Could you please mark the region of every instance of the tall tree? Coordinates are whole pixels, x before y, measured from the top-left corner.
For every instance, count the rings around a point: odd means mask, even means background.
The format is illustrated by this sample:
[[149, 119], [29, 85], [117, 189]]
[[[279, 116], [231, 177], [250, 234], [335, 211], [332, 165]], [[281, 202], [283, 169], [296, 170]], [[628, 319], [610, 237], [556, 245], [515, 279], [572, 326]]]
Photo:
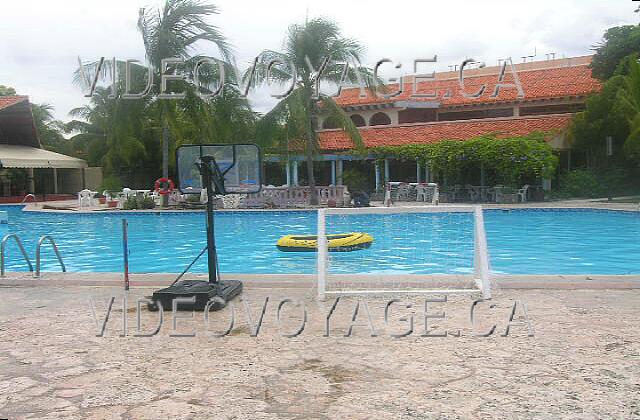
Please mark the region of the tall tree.
[[624, 58], [632, 54], [638, 54], [640, 51], [640, 25], [625, 25], [627, 26], [614, 27], [610, 28], [605, 32], [602, 42], [595, 46], [595, 54], [591, 64], [593, 76], [602, 80], [606, 80], [613, 76]]
[[628, 157], [640, 164], [640, 64], [636, 58], [629, 63], [629, 74], [624, 77], [621, 87], [617, 95], [617, 105], [619, 110], [627, 119], [629, 126], [629, 133], [624, 142], [624, 150]]
[[592, 95], [587, 99], [585, 110], [576, 114], [571, 123], [570, 137], [574, 148], [586, 153], [589, 167], [596, 168], [607, 164], [608, 159], [606, 155], [606, 137], [613, 137], [615, 159], [624, 159], [621, 150], [629, 131], [627, 119], [620, 110], [616, 99], [619, 91], [624, 83], [624, 76], [617, 75], [611, 78], [603, 84], [601, 91]]
[[[154, 74], [154, 92], [159, 94], [162, 70], [161, 65], [163, 59], [177, 57], [188, 61], [193, 59], [191, 54], [197, 42], [202, 41], [213, 43], [226, 61], [230, 56], [230, 48], [226, 40], [217, 27], [208, 23], [207, 18], [219, 12], [215, 6], [198, 0], [167, 0], [161, 9], [141, 9], [139, 14], [138, 27], [144, 42], [147, 59], [152, 67]], [[179, 128], [175, 123], [177, 116], [176, 101], [166, 100], [160, 100], [155, 103], [160, 116], [162, 135], [162, 166], [163, 176], [168, 176], [169, 134], [171, 124], [176, 132]]]
[[61, 153], [65, 153], [65, 148], [67, 142], [62, 133], [64, 132], [64, 124], [53, 117], [54, 107], [46, 102], [41, 104], [32, 104], [31, 106], [34, 123], [36, 127], [41, 144], [44, 148]]
[[135, 100], [126, 100], [110, 97], [110, 89], [98, 87], [88, 105], [71, 110], [70, 115], [75, 119], [66, 124], [66, 131], [76, 133], [69, 141], [72, 154], [88, 159], [90, 164], [104, 166], [107, 174], [112, 175], [121, 175], [123, 169], [137, 167], [140, 172], [144, 166], [152, 149], [150, 138], [153, 133], [149, 130], [153, 125], [148, 114], [148, 99]]
[[8, 86], [2, 85], [0, 85], [0, 96], [11, 96], [16, 95], [16, 90], [13, 88]]
[[[116, 83], [116, 94], [111, 97], [109, 88], [97, 88], [90, 105], [72, 111], [76, 120], [67, 128], [78, 134], [73, 139], [77, 150], [100, 159], [109, 174], [121, 175], [118, 171], [131, 164], [131, 159], [161, 160], [162, 175], [168, 175], [170, 151], [181, 143], [221, 142], [234, 140], [239, 133], [248, 136], [252, 131], [257, 116], [251, 111], [247, 100], [238, 96], [228, 66], [230, 47], [217, 28], [206, 21], [210, 16], [217, 13], [216, 6], [197, 0], [167, 0], [160, 9], [140, 9], [137, 26], [145, 44], [148, 67], [134, 64], [132, 68], [132, 92], [144, 91], [149, 71], [154, 79], [149, 94], [140, 100], [122, 99], [125, 86], [121, 76]], [[197, 62], [204, 58], [221, 63], [226, 67], [226, 85], [220, 94], [211, 99], [202, 99], [197, 93], [211, 93], [210, 82], [219, 78], [216, 66], [201, 66], [199, 87], [194, 85], [193, 70]], [[162, 73], [173, 71], [184, 74], [184, 80], [170, 81], [164, 93], [185, 93], [186, 98], [178, 100], [160, 99]], [[192, 54], [198, 41], [214, 43], [222, 59]], [[181, 58], [185, 64], [170, 65], [168, 69], [162, 69], [162, 59]], [[98, 67], [98, 62], [83, 65], [84, 72], [92, 78]], [[105, 80], [111, 73], [111, 62], [105, 62], [100, 77]], [[156, 147], [148, 141], [150, 136], [162, 136], [161, 147]], [[76, 70], [75, 83], [86, 86], [87, 80]], [[125, 75], [125, 63], [117, 61], [117, 74]], [[136, 171], [150, 172], [137, 166]]]
[[[261, 83], [268, 82], [267, 77], [288, 86], [293, 80], [294, 89], [260, 120], [258, 132], [259, 140], [268, 143], [274, 134], [281, 133], [276, 139], [287, 141], [291, 138], [304, 140], [308, 182], [311, 187], [315, 187], [314, 167], [314, 154], [318, 151], [317, 116], [321, 113], [335, 122], [336, 126], [343, 129], [358, 149], [363, 147], [362, 140], [357, 128], [346, 113], [336, 104], [332, 97], [317, 91], [320, 83], [326, 82], [338, 85], [344, 82], [355, 83], [370, 79], [370, 71], [360, 65], [363, 52], [363, 46], [355, 40], [343, 37], [337, 24], [325, 19], [317, 18], [301, 24], [290, 25], [285, 39], [283, 51], [265, 50], [260, 54], [255, 73], [256, 80]], [[245, 73], [245, 84], [251, 75], [251, 70]], [[312, 203], [317, 204], [317, 198], [312, 194]], [[278, 124], [285, 129], [273, 128]], [[289, 144], [285, 144], [279, 148], [287, 148]], [[273, 65], [275, 59], [281, 64]], [[345, 63], [350, 64], [345, 72]]]

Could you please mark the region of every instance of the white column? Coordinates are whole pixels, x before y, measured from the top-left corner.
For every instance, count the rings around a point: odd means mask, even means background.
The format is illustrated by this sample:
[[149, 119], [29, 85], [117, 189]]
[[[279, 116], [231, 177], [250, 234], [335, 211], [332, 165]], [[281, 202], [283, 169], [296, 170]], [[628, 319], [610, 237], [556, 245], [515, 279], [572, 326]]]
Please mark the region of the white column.
[[342, 186], [343, 184], [343, 161], [341, 160], [340, 159], [337, 163], [337, 184], [338, 186]]
[[419, 183], [421, 182], [421, 166], [419, 162], [416, 162], [416, 182]]
[[434, 181], [431, 173], [430, 168], [428, 163], [425, 163], [425, 182], [429, 183]]
[[375, 190], [378, 191], [380, 190], [380, 166], [378, 161], [376, 160], [374, 164], [375, 168]]
[[336, 162], [337, 161], [333, 160], [329, 163], [331, 163], [331, 184], [335, 186], [336, 185]]
[[294, 161], [293, 162], [293, 184], [294, 186], [298, 186], [299, 185], [298, 172], [298, 161], [296, 160]]
[[291, 186], [291, 163], [290, 161], [286, 161], [286, 185], [287, 187]]
[[387, 113], [390, 118], [391, 121], [391, 125], [398, 125], [399, 123], [399, 111], [395, 110], [397, 111], [391, 111]]
[[58, 178], [57, 169], [55, 168], [53, 168], [53, 180], [54, 190], [54, 194], [58, 194]]
[[28, 185], [29, 191], [26, 192], [35, 194], [35, 186], [34, 173], [34, 169], [32, 168], [27, 168], [28, 178]]
[[390, 160], [386, 159], [384, 161], [384, 181], [385, 183], [390, 181], [389, 165], [389, 161]]

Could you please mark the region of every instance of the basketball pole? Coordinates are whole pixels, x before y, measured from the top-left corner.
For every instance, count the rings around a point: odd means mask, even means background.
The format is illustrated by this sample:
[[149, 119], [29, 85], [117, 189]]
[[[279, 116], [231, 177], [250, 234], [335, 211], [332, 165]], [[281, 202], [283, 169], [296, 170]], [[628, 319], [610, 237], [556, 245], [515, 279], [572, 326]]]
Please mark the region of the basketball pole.
[[202, 171], [203, 183], [206, 187], [207, 193], [206, 216], [207, 247], [208, 265], [208, 273], [209, 283], [213, 284], [217, 283], [216, 257], [214, 231], [213, 208], [213, 201], [214, 197], [212, 189], [211, 174], [209, 162], [203, 162], [202, 167], [201, 165]]
[[219, 276], [218, 269], [218, 256], [216, 250], [216, 242], [214, 225], [213, 220], [213, 205], [214, 195], [213, 191], [215, 187], [217, 193], [224, 194], [224, 177], [221, 173], [217, 163], [213, 156], [203, 156], [200, 166], [200, 171], [202, 175], [202, 183], [207, 189], [207, 263], [209, 271], [209, 283], [218, 287]]

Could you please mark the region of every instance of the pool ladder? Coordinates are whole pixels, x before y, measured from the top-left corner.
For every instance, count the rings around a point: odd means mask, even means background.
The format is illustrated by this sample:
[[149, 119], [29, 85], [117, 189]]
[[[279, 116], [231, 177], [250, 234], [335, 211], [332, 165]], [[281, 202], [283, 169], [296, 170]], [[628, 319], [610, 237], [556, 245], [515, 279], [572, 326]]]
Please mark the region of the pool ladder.
[[14, 239], [16, 242], [23, 256], [29, 267], [29, 271], [34, 273], [34, 278], [39, 278], [41, 271], [41, 248], [46, 239], [53, 247], [57, 259], [62, 269], [62, 272], [66, 272], [66, 267], [56, 244], [52, 236], [48, 235], [42, 236], [38, 241], [36, 248], [36, 267], [34, 272], [33, 266], [21, 241], [16, 234], [9, 234], [4, 236], [0, 244], [0, 277], [5, 277], [5, 252], [6, 244], [9, 239]]

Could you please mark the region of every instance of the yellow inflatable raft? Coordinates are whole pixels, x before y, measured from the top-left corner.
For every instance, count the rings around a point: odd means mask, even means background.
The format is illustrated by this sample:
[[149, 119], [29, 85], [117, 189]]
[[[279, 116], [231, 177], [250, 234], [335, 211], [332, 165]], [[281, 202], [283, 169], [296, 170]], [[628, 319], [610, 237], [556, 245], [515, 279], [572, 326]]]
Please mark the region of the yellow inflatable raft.
[[[369, 248], [373, 242], [373, 237], [366, 233], [356, 232], [350, 233], [327, 235], [328, 243], [328, 250], [331, 252], [346, 252], [359, 250]], [[315, 252], [317, 249], [317, 235], [302, 236], [294, 235], [287, 235], [279, 239], [276, 245], [279, 250], [285, 252]]]

